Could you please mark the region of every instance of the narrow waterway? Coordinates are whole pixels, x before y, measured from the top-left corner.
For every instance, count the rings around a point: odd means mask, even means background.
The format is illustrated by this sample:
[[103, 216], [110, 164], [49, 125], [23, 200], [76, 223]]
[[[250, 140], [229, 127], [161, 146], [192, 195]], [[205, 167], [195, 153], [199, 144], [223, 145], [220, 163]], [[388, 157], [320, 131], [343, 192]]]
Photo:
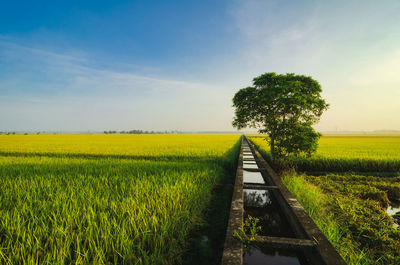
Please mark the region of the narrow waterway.
[[[258, 218], [258, 226], [262, 227], [258, 234], [260, 236], [294, 237], [294, 233], [284, 215], [281, 211], [273, 195], [269, 190], [261, 189], [243, 189], [244, 209], [244, 220], [250, 216]], [[291, 250], [276, 249], [264, 246], [261, 244], [248, 247], [244, 250], [243, 264], [250, 265], [266, 264], [287, 265], [302, 265], [307, 263], [301, 261], [302, 253]], [[243, 151], [243, 183], [266, 184], [261, 172], [250, 170], [259, 168], [251, 151], [249, 146], [245, 144]]]
[[247, 248], [245, 251], [243, 264], [250, 265], [263, 265], [267, 264], [280, 265], [302, 265], [307, 264], [303, 255], [301, 252], [290, 251], [286, 250], [280, 250], [271, 248], [267, 248], [260, 246], [259, 248], [253, 247], [255, 248]]
[[244, 184], [245, 183], [250, 183], [263, 184], [265, 183], [261, 173], [260, 172], [256, 172], [244, 170], [243, 173]]

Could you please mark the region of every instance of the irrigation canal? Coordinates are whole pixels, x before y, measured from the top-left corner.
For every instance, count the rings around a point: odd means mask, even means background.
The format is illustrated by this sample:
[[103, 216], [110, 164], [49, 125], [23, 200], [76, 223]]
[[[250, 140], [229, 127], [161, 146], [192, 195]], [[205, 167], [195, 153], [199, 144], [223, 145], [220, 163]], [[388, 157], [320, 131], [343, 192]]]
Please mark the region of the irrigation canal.
[[[344, 261], [299, 203], [283, 184], [280, 178], [246, 137], [242, 135], [242, 142], [232, 199], [230, 214], [222, 260], [222, 265], [256, 265], [260, 264], [273, 265], [345, 265]], [[249, 216], [258, 218], [261, 229], [250, 246], [244, 247], [243, 243], [234, 236], [234, 231], [240, 231], [244, 219]]]

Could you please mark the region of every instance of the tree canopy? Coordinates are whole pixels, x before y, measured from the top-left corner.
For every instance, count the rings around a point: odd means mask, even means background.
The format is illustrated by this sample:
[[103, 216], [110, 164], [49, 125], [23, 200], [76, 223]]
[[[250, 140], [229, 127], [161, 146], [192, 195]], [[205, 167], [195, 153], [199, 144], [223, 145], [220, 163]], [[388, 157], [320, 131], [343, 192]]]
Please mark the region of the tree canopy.
[[239, 129], [248, 127], [257, 129], [261, 133], [265, 133], [269, 135], [268, 141], [270, 142], [272, 160], [276, 157], [283, 157], [292, 154], [296, 155], [303, 154], [309, 155], [316, 150], [318, 140], [320, 136], [311, 126], [318, 122], [323, 112], [329, 106], [321, 96], [322, 89], [319, 83], [315, 80], [308, 76], [300, 75], [296, 75], [292, 73], [286, 74], [266, 73], [253, 79], [253, 86], [240, 89], [235, 95], [233, 99], [233, 106], [235, 109], [235, 116], [232, 125]]

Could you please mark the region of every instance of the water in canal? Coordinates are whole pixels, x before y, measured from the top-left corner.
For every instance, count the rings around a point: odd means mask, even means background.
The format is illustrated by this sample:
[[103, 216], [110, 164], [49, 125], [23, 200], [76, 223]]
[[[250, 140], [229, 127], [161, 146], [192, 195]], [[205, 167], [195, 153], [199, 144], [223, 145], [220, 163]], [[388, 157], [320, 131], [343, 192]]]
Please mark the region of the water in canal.
[[244, 218], [246, 218], [250, 215], [259, 219], [258, 225], [261, 226], [261, 230], [258, 234], [261, 236], [294, 237], [295, 236], [293, 231], [290, 226], [286, 218], [283, 213], [280, 209], [273, 195], [269, 190], [244, 189]]
[[243, 265], [263, 265], [267, 264], [276, 265], [306, 265], [308, 264], [302, 253], [291, 250], [280, 250], [271, 248], [269, 247], [256, 246], [245, 249], [243, 260]]
[[[243, 189], [244, 201], [244, 218], [248, 218], [249, 215], [259, 219], [258, 225], [262, 227], [258, 235], [263, 236], [290, 237], [294, 237], [294, 233], [284, 215], [280, 209], [274, 195], [270, 190], [248, 189]], [[250, 247], [246, 247], [244, 251], [243, 264], [250, 265], [268, 264], [281, 265], [303, 265], [307, 264], [302, 253], [294, 250], [288, 250], [276, 249], [258, 244]], [[243, 179], [244, 183], [266, 184], [261, 172], [254, 172], [246, 169], [257, 169], [258, 167], [253, 155], [249, 148], [245, 147], [243, 155]]]
[[261, 173], [259, 172], [255, 172], [244, 170], [243, 171], [243, 179], [244, 183], [249, 183], [264, 184], [265, 182], [263, 178]]
[[253, 169], [257, 169], [258, 167], [256, 163], [243, 163], [243, 167], [244, 169], [248, 168]]
[[268, 207], [272, 205], [272, 201], [270, 197], [270, 194], [268, 190], [245, 189], [244, 189], [244, 203], [245, 207]]

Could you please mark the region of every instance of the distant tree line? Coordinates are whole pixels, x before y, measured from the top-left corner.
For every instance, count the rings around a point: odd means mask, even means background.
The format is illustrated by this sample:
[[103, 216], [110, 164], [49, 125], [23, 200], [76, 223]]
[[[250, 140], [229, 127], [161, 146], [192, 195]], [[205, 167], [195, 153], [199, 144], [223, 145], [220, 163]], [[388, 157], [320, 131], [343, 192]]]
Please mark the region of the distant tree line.
[[115, 131], [109, 130], [111, 131], [104, 131], [104, 134], [139, 134], [176, 134], [181, 133], [178, 131], [153, 131], [139, 130], [121, 131]]
[[104, 134], [114, 134], [119, 133], [117, 131], [113, 131], [109, 130], [111, 131], [104, 131]]
[[[11, 135], [20, 134], [27, 135], [30, 133], [26, 132], [17, 132], [19, 133], [13, 132], [6, 132], [0, 131], [0, 135], [4, 134], [5, 135]], [[37, 135], [38, 134], [39, 136], [40, 132], [36, 132]], [[31, 134], [35, 134], [35, 133], [31, 133]]]

